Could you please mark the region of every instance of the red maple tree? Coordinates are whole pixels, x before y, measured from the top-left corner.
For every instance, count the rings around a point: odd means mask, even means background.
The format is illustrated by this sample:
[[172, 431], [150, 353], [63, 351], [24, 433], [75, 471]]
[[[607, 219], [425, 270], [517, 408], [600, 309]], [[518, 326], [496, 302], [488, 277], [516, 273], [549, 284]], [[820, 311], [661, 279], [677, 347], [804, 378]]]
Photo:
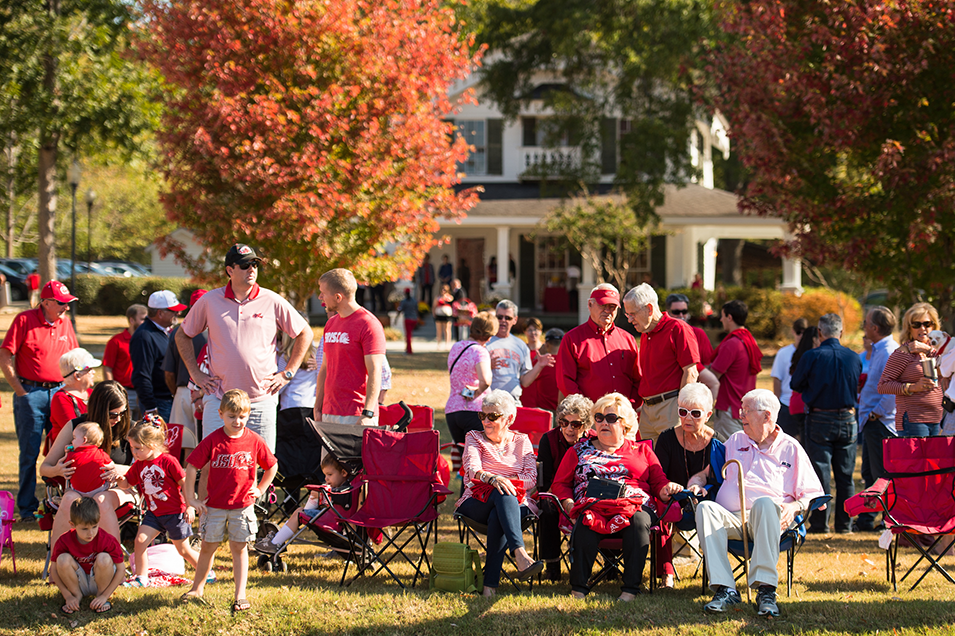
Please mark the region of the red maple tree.
[[790, 222], [795, 239], [788, 249], [815, 259], [863, 272], [884, 283], [907, 300], [924, 293], [949, 312], [955, 288], [955, 92], [955, 2], [935, 0], [816, 2], [809, 0], [756, 0], [716, 4], [725, 37], [711, 46], [704, 73], [705, 93], [730, 122], [734, 147], [750, 174], [741, 194], [743, 211], [780, 216]]
[[261, 272], [263, 283], [285, 293], [300, 309], [317, 286], [317, 277], [332, 267], [348, 267], [360, 278], [374, 283], [408, 274], [436, 241], [437, 217], [458, 218], [478, 201], [474, 192], [455, 193], [456, 163], [466, 158], [467, 146], [463, 140], [451, 141], [452, 128], [443, 118], [455, 108], [447, 98], [449, 82], [465, 76], [479, 59], [469, 52], [470, 38], [459, 31], [452, 12], [437, 0], [321, 0], [302, 2], [283, 0], [147, 0], [139, 49], [165, 76], [165, 118], [159, 137], [168, 192], [162, 197], [170, 219], [193, 231], [200, 243], [217, 250], [196, 261], [187, 258], [182, 246], [167, 239], [161, 246], [198, 273], [211, 264], [218, 275], [221, 254], [234, 242], [250, 243], [272, 264]]

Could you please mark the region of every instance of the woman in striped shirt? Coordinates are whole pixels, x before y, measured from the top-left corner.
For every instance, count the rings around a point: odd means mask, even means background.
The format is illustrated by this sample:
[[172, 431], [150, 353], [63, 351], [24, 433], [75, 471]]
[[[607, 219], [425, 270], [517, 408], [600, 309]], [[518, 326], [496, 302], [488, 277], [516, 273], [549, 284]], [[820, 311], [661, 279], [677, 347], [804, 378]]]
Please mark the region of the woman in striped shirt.
[[940, 329], [939, 317], [935, 308], [929, 303], [916, 303], [903, 316], [900, 338], [902, 344], [889, 356], [878, 384], [879, 394], [896, 394], [896, 430], [906, 437], [921, 437], [938, 435], [942, 418], [942, 390], [937, 381], [924, 375], [923, 361], [934, 357], [936, 352], [929, 343], [929, 332]]
[[527, 580], [541, 572], [544, 565], [542, 561], [535, 561], [527, 552], [524, 546], [521, 519], [532, 513], [526, 493], [536, 485], [537, 477], [536, 460], [531, 442], [527, 435], [509, 430], [516, 416], [516, 402], [510, 394], [501, 390], [491, 390], [485, 394], [479, 415], [484, 431], [471, 431], [466, 434], [463, 461], [465, 476], [465, 491], [455, 506], [460, 514], [487, 526], [487, 557], [484, 570], [484, 596], [495, 596], [499, 584], [505, 553], [509, 549], [515, 555], [519, 580]]

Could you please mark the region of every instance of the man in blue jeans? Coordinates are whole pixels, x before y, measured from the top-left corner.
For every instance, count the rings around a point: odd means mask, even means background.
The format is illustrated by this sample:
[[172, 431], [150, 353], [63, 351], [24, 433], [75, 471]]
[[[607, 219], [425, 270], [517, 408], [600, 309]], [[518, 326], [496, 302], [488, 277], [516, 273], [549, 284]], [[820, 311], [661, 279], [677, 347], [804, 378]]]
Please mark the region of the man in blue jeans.
[[70, 302], [77, 300], [61, 282], [51, 281], [42, 288], [40, 304], [35, 308], [25, 311], [15, 317], [0, 347], [0, 369], [14, 392], [13, 407], [15, 427], [19, 445], [19, 487], [16, 504], [22, 521], [34, 521], [34, 513], [40, 504], [36, 496], [36, 464], [45, 430], [49, 430], [50, 400], [63, 382], [58, 362], [62, 354], [79, 347], [71, 322], [63, 317]]
[[[818, 322], [820, 345], [802, 356], [792, 376], [791, 388], [801, 393], [807, 409], [804, 437], [804, 444], [825, 492], [830, 493], [830, 464], [836, 485], [835, 518], [835, 532], [843, 534], [852, 533], [852, 522], [844, 507], [845, 501], [854, 494], [853, 473], [857, 448], [856, 393], [861, 372], [861, 362], [857, 354], [839, 343], [843, 328], [841, 316], [826, 313]], [[824, 510], [817, 510], [811, 515], [809, 531], [814, 532], [828, 532], [828, 516], [831, 506]]]

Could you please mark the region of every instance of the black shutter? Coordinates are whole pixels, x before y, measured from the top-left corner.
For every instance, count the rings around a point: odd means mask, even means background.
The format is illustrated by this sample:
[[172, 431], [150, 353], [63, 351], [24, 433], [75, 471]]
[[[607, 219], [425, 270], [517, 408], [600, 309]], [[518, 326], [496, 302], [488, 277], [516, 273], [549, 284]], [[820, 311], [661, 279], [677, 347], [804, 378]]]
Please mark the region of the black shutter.
[[613, 118], [602, 118], [600, 127], [601, 135], [601, 174], [615, 174], [617, 169], [617, 120]]
[[503, 130], [503, 120], [499, 118], [487, 120], [487, 175], [503, 175], [503, 146], [502, 142]]
[[532, 117], [522, 117], [523, 129], [523, 146], [528, 147], [537, 147], [536, 118]]

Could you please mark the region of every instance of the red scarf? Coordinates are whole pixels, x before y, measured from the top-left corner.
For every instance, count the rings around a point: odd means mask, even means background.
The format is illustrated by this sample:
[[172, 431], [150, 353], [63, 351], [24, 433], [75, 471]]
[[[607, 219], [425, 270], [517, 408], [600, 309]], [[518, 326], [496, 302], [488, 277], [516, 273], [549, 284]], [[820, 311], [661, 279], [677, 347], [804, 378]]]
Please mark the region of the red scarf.
[[[474, 479], [471, 485], [471, 496], [481, 502], [487, 502], [487, 501], [495, 487], [491, 485]], [[516, 490], [516, 497], [519, 502], [523, 501], [527, 493], [522, 480], [518, 479], [509, 479], [510, 483], [513, 484]]]
[[637, 498], [628, 498], [601, 500], [595, 500], [591, 498], [583, 498], [575, 504], [570, 514], [572, 519], [582, 514], [582, 523], [592, 530], [601, 534], [613, 534], [630, 525], [630, 519], [641, 506], [643, 502]]
[[746, 349], [749, 360], [749, 373], [756, 376], [761, 370], [761, 360], [763, 355], [751, 333], [744, 327], [740, 327], [729, 333], [724, 340], [734, 337], [741, 339]]

